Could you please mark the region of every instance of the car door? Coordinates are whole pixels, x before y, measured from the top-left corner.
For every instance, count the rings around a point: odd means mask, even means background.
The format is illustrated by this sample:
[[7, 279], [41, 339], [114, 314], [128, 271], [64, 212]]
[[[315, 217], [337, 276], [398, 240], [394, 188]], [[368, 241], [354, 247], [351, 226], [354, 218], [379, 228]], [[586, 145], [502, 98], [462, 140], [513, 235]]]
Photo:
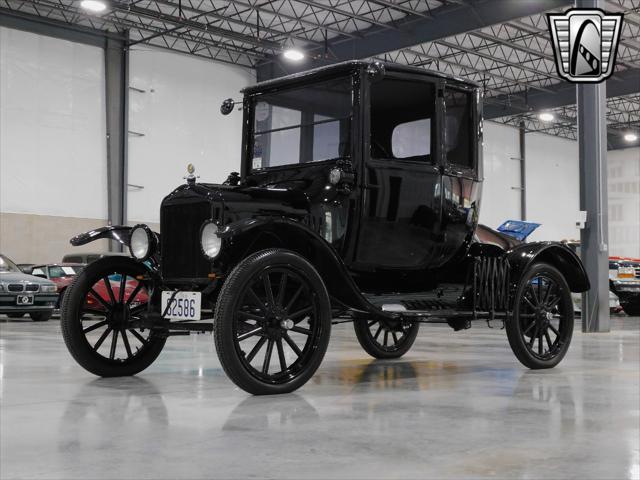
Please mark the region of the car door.
[[443, 249], [438, 263], [443, 263], [449, 260], [468, 245], [477, 224], [481, 189], [479, 180], [481, 133], [481, 124], [479, 120], [479, 101], [478, 92], [472, 88], [448, 85], [444, 91], [444, 134], [442, 190], [442, 230], [444, 238]]
[[369, 125], [362, 172], [362, 186], [363, 196], [355, 267], [363, 268], [416, 269], [428, 267], [437, 257], [441, 202], [441, 184], [438, 158], [437, 81], [420, 76], [386, 74], [384, 79], [370, 85], [369, 106]]

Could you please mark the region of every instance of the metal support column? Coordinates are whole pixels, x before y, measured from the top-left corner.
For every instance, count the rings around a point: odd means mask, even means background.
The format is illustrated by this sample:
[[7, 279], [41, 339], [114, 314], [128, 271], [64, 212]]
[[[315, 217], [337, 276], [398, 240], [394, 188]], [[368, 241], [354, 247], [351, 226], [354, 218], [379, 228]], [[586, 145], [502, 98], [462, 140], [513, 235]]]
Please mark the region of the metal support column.
[[[128, 136], [128, 50], [126, 41], [107, 39], [105, 55], [107, 150], [108, 204], [108, 224], [119, 225], [126, 224], [127, 166]], [[110, 250], [121, 251], [121, 244], [111, 241]]]
[[524, 120], [519, 123], [519, 137], [520, 159], [520, 168], [521, 206], [521, 220], [524, 221], [526, 220], [526, 149], [525, 136], [526, 132]]
[[[597, 84], [578, 84], [577, 89], [578, 132], [580, 172], [580, 209], [587, 212], [586, 226], [581, 230], [581, 256], [591, 283], [591, 290], [582, 294], [582, 331], [587, 332], [606, 332], [610, 331], [608, 260], [608, 219], [607, 156], [606, 99], [606, 86], [604, 82]], [[576, 6], [582, 8], [605, 8], [603, 0], [576, 0]]]

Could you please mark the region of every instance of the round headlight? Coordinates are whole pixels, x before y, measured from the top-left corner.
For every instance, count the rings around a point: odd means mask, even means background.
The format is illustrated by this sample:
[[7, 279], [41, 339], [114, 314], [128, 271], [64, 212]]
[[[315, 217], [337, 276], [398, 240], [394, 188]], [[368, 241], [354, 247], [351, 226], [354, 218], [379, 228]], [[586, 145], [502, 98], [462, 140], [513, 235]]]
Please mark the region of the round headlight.
[[144, 260], [148, 258], [152, 252], [151, 253], [153, 238], [153, 234], [146, 225], [137, 225], [131, 229], [129, 247], [131, 255], [138, 260]]
[[218, 236], [218, 226], [212, 222], [206, 222], [201, 229], [201, 246], [204, 254], [208, 257], [212, 259], [216, 257], [219, 254], [221, 246], [221, 240]]

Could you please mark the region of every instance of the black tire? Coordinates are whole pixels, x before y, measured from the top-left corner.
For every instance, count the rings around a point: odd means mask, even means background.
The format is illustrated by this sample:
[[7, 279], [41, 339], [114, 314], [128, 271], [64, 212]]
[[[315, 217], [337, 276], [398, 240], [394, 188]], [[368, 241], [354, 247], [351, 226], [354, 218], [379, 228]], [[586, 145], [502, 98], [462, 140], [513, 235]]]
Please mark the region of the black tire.
[[574, 322], [573, 304], [569, 287], [563, 275], [554, 267], [545, 263], [537, 263], [530, 267], [524, 274], [520, 280], [514, 297], [512, 318], [506, 320], [506, 333], [513, 352], [521, 363], [531, 369], [540, 369], [553, 368], [564, 358], [571, 342]]
[[621, 302], [621, 306], [623, 310], [627, 315], [632, 316], [640, 316], [640, 303], [633, 303]]
[[[147, 268], [129, 257], [104, 257], [89, 264], [75, 279], [67, 289], [62, 306], [61, 317], [61, 329], [66, 346], [73, 357], [83, 368], [96, 375], [104, 377], [127, 376], [134, 375], [151, 365], [163, 349], [166, 339], [159, 336], [152, 331], [129, 327], [130, 323], [146, 308], [146, 302], [133, 306], [141, 293], [146, 293], [146, 287], [142, 280], [137, 280], [136, 276], [144, 274]], [[108, 276], [120, 273], [120, 280], [116, 285], [117, 291]], [[112, 336], [108, 355], [101, 353], [106, 345], [107, 336]], [[127, 283], [129, 279], [137, 281], [135, 288], [127, 293]], [[99, 294], [101, 290], [95, 291], [101, 281], [107, 298]]]
[[59, 292], [58, 298], [55, 309], [61, 310], [65, 293], [66, 293], [66, 288]]
[[47, 321], [52, 317], [53, 311], [51, 310], [49, 311], [37, 312], [33, 312], [29, 314], [31, 318], [34, 322], [42, 322]]
[[[289, 393], [304, 385], [317, 370], [326, 352], [331, 330], [331, 304], [326, 288], [319, 274], [307, 260], [293, 252], [280, 249], [269, 249], [252, 254], [237, 265], [228, 276], [219, 294], [215, 312], [214, 335], [217, 354], [224, 370], [230, 379], [238, 386], [249, 393], [256, 395]], [[275, 349], [278, 362], [278, 372], [270, 374]], [[287, 355], [295, 360], [287, 364]], [[272, 288], [277, 284], [277, 292]]]
[[353, 323], [355, 332], [359, 343], [366, 352], [373, 357], [379, 359], [393, 359], [398, 358], [405, 354], [412, 346], [417, 336], [420, 324], [416, 322], [401, 321], [399, 325], [399, 329], [392, 329], [390, 325], [386, 324], [382, 321], [361, 319], [355, 319]]
[[26, 314], [23, 312], [21, 313], [9, 313], [5, 314], [10, 318], [13, 318], [18, 319], [16, 318], [21, 318]]

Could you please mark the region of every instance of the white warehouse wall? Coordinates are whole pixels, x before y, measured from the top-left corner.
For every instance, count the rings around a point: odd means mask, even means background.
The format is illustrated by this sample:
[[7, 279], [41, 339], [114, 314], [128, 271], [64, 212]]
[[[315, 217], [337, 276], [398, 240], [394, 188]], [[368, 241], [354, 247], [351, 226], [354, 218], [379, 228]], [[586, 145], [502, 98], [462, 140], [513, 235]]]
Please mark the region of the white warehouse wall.
[[609, 251], [611, 255], [640, 258], [640, 148], [636, 147], [608, 152], [609, 226]]
[[[17, 261], [60, 261], [62, 254], [71, 250], [68, 239], [79, 231], [104, 224], [107, 214], [105, 88], [103, 51], [99, 48], [6, 28], [0, 28], [0, 250]], [[90, 248], [101, 250], [105, 245], [95, 244]]]
[[144, 47], [130, 52], [129, 130], [140, 133], [145, 136], [129, 135], [128, 184], [143, 186], [143, 190], [131, 186], [128, 191], [128, 217], [130, 224], [142, 222], [156, 224], [159, 220], [159, 210], [161, 199], [185, 181], [187, 163], [193, 163], [202, 182], [220, 183], [225, 180], [229, 172], [240, 170], [242, 112], [236, 111], [224, 117], [218, 109], [225, 98], [240, 99], [239, 89], [255, 82], [255, 73], [247, 69], [168, 52], [150, 47]]

